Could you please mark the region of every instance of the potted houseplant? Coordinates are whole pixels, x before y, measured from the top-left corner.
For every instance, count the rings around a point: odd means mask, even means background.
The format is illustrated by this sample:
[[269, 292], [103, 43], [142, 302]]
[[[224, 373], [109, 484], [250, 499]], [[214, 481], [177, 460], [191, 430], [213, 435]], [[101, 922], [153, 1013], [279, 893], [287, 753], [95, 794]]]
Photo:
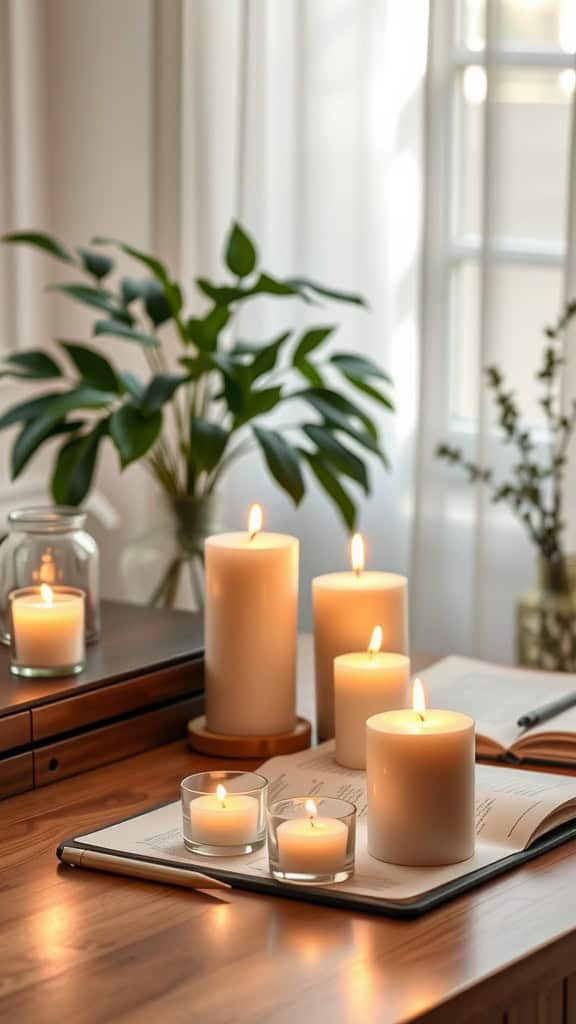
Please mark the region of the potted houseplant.
[[497, 410], [497, 419], [503, 443], [513, 449], [515, 457], [508, 479], [497, 480], [492, 469], [467, 459], [459, 447], [445, 443], [438, 445], [438, 457], [462, 469], [472, 483], [488, 487], [493, 503], [505, 503], [522, 524], [538, 554], [538, 587], [519, 599], [517, 610], [517, 653], [520, 664], [563, 671], [576, 671], [576, 561], [565, 549], [564, 490], [569, 445], [576, 425], [576, 401], [567, 406], [561, 400], [560, 378], [566, 329], [576, 314], [576, 301], [568, 303], [555, 324], [544, 331], [545, 339], [541, 362], [536, 372], [540, 407], [544, 415], [546, 436], [543, 444], [523, 421], [514, 391], [508, 389], [504, 376], [497, 366], [486, 368], [486, 380]]
[[[233, 328], [235, 314], [255, 297], [292, 298], [311, 305], [328, 300], [364, 306], [361, 296], [336, 291], [303, 278], [280, 279], [261, 269], [255, 243], [240, 225], [233, 224], [224, 247], [225, 282], [197, 278], [191, 300], [164, 262], [127, 244], [111, 239], [95, 239], [90, 247], [73, 250], [45, 232], [23, 231], [3, 236], [6, 243], [34, 246], [80, 273], [81, 279], [54, 285], [53, 290], [95, 311], [92, 344], [60, 340], [56, 351], [38, 349], [13, 353], [3, 358], [0, 374], [41, 385], [42, 393], [3, 411], [0, 429], [20, 425], [10, 453], [12, 478], [18, 477], [41, 446], [57, 437], [58, 448], [51, 478], [51, 491], [56, 504], [79, 505], [89, 494], [102, 444], [113, 444], [123, 470], [138, 461], [146, 467], [167, 499], [173, 527], [148, 597], [156, 604], [173, 604], [183, 570], [189, 570], [197, 602], [201, 603], [203, 539], [214, 527], [217, 490], [228, 469], [250, 449], [259, 449], [273, 481], [298, 505], [312, 479], [326, 492], [349, 531], [355, 526], [358, 505], [348, 483], [370, 493], [367, 455], [388, 466], [376, 424], [366, 408], [368, 401], [392, 410], [387, 373], [363, 356], [326, 347], [337, 328], [322, 323], [299, 333], [286, 328], [266, 340], [239, 339]], [[141, 348], [146, 375], [129, 373], [101, 350], [100, 339], [110, 337]], [[119, 250], [137, 265], [138, 276], [120, 276], [112, 251]], [[269, 417], [280, 410], [290, 415], [285, 423]], [[353, 390], [359, 393], [359, 402], [349, 397]]]

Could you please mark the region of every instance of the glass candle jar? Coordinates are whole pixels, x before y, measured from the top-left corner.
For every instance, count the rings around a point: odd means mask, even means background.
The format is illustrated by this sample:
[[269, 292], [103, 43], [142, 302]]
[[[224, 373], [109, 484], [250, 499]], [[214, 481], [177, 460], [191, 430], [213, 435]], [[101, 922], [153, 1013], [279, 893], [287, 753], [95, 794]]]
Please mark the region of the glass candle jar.
[[46, 583], [37, 587], [23, 588], [12, 592], [9, 596], [9, 609], [11, 644], [11, 670], [14, 674], [26, 677], [57, 677], [75, 674], [83, 670], [85, 662], [85, 592], [76, 588], [66, 587], [51, 587]]
[[264, 845], [266, 824], [265, 816], [268, 781], [262, 776], [251, 772], [221, 770], [198, 773], [185, 778], [181, 784], [181, 791], [184, 844], [191, 852], [214, 856], [228, 856], [250, 853]]
[[303, 884], [321, 884], [345, 881], [354, 872], [356, 817], [356, 807], [347, 801], [336, 798], [315, 798], [297, 797], [278, 801], [272, 804], [268, 811], [268, 850], [271, 873], [277, 880]]
[[87, 643], [97, 641], [100, 631], [99, 583], [99, 556], [96, 541], [84, 530], [86, 514], [74, 508], [58, 507], [18, 509], [8, 515], [9, 534], [0, 547], [0, 641], [10, 645], [9, 593], [27, 587], [39, 587], [42, 583], [52, 587], [75, 587], [85, 592], [85, 630]]

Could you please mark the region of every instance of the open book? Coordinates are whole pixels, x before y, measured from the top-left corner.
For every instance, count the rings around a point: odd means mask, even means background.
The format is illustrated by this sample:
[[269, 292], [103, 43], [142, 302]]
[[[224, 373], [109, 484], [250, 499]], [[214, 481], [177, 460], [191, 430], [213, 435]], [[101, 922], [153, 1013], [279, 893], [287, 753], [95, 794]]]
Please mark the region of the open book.
[[406, 914], [419, 913], [466, 889], [576, 834], [576, 828], [567, 824], [576, 817], [576, 778], [481, 765], [476, 766], [476, 850], [474, 856], [465, 862], [441, 867], [404, 867], [381, 862], [368, 855], [366, 836], [366, 773], [341, 768], [335, 761], [333, 741], [301, 753], [274, 758], [258, 769], [270, 780], [270, 802], [286, 796], [314, 795], [321, 807], [322, 796], [339, 796], [356, 804], [358, 812], [356, 871], [348, 881], [332, 886], [304, 887], [275, 882], [270, 878], [266, 848], [245, 856], [227, 858], [195, 855], [186, 851], [182, 840], [180, 802], [172, 803], [107, 828], [65, 842], [62, 846], [105, 851], [115, 855], [193, 867], [241, 886], [341, 905], [350, 905], [385, 913]]
[[537, 726], [524, 730], [517, 726], [517, 720], [524, 713], [576, 691], [576, 675], [503, 667], [452, 655], [419, 674], [426, 686], [429, 707], [446, 708], [467, 713], [476, 720], [478, 757], [537, 761], [576, 765], [576, 706]]

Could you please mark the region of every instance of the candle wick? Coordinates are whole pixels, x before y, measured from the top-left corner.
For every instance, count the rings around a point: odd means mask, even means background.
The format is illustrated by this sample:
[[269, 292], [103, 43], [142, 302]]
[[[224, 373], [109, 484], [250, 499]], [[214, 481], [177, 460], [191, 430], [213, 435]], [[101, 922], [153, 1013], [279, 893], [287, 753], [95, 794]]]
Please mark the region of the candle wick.
[[424, 720], [424, 715], [420, 711], [416, 711], [416, 713], [421, 723], [424, 723], [425, 719]]
[[362, 570], [358, 567], [354, 569], [354, 570], [355, 575], [358, 579], [361, 575]]

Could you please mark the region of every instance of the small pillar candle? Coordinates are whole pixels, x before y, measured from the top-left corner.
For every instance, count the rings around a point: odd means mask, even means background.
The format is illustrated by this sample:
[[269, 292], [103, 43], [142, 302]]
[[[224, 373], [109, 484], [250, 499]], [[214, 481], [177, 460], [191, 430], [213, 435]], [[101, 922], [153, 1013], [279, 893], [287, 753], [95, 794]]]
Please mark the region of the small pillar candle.
[[259, 803], [256, 798], [248, 795], [228, 793], [223, 785], [218, 785], [216, 793], [198, 797], [190, 802], [190, 838], [196, 843], [211, 846], [237, 846], [251, 843], [258, 837]]
[[348, 826], [338, 819], [327, 817], [318, 817], [316, 803], [310, 799], [305, 806], [309, 816], [285, 821], [277, 826], [278, 868], [285, 873], [320, 875], [335, 874], [345, 868], [347, 857]]
[[408, 655], [407, 579], [395, 573], [364, 571], [364, 546], [360, 534], [353, 536], [351, 551], [352, 571], [332, 573], [315, 578], [312, 583], [317, 721], [319, 739], [326, 740], [334, 736], [334, 659], [340, 655], [363, 649], [374, 623], [380, 623], [383, 631], [383, 650]]
[[373, 631], [367, 651], [341, 655], [335, 658], [334, 664], [336, 761], [345, 767], [363, 771], [366, 767], [366, 721], [372, 716], [380, 712], [405, 708], [407, 703], [410, 663], [407, 655], [381, 652], [382, 630], [378, 625]]
[[56, 674], [61, 670], [77, 671], [82, 667], [85, 656], [84, 628], [85, 594], [78, 589], [62, 587], [51, 587], [43, 583], [40, 587], [26, 588], [12, 592], [10, 596], [11, 626], [12, 670], [18, 674]]
[[295, 696], [299, 544], [292, 536], [261, 531], [261, 508], [252, 506], [248, 532], [217, 535], [207, 539], [205, 546], [206, 577], [205, 645], [206, 711], [207, 726], [211, 731], [232, 736], [266, 736], [287, 733], [294, 728], [296, 720]]
[[468, 715], [444, 710], [426, 710], [420, 681], [414, 680], [414, 710], [392, 711], [373, 716], [367, 723], [368, 847], [370, 855], [385, 862], [413, 866], [432, 866], [456, 863], [473, 856], [475, 839], [474, 775], [475, 755], [474, 721]]

